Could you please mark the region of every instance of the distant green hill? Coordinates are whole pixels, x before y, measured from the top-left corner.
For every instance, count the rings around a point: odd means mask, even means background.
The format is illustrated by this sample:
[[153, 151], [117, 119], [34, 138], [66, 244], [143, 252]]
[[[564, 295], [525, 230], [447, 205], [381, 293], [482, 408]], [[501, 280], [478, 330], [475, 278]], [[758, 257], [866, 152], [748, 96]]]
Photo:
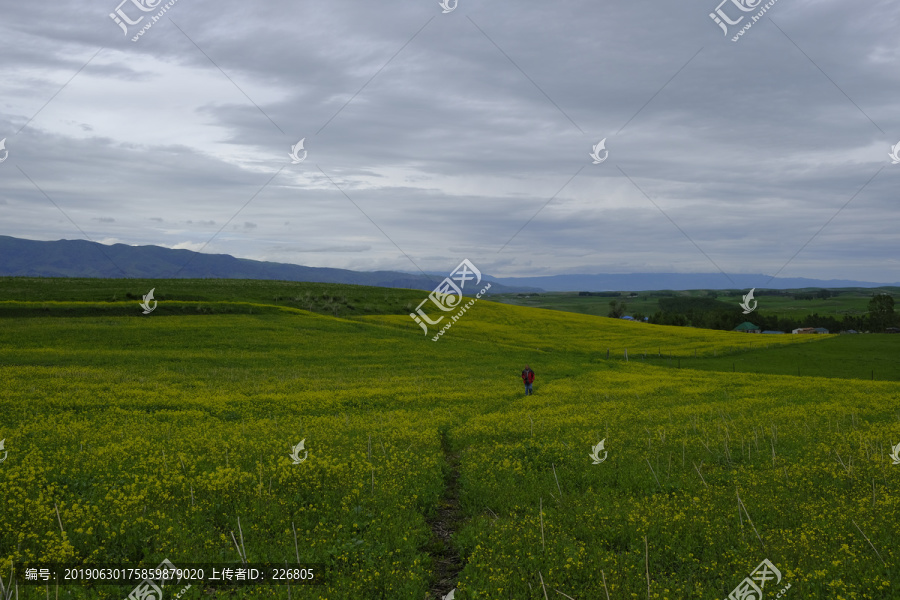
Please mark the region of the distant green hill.
[[[587, 314], [607, 317], [610, 311], [610, 302], [625, 303], [625, 315], [638, 317], [647, 316], [651, 322], [668, 325], [686, 325], [697, 327], [730, 330], [742, 322], [749, 320], [763, 329], [789, 331], [799, 327], [824, 327], [833, 332], [852, 329], [860, 331], [881, 329], [868, 321], [868, 303], [875, 294], [891, 294], [900, 305], [900, 288], [885, 286], [878, 288], [806, 288], [795, 290], [756, 289], [757, 309], [750, 315], [745, 315], [740, 307], [742, 292], [737, 290], [719, 291], [710, 290], [619, 292], [614, 296], [585, 293], [560, 292], [494, 295], [491, 299], [503, 303]], [[896, 319], [900, 321], [900, 311], [896, 311]]]
[[296, 308], [325, 315], [342, 317], [381, 314], [409, 314], [428, 294], [422, 290], [398, 289], [328, 283], [225, 279], [115, 279], [0, 277], [0, 317], [51, 316], [118, 316], [141, 317], [140, 303], [144, 295], [154, 288], [154, 299], [161, 304], [153, 316], [193, 314], [214, 314], [278, 312], [279, 307]]

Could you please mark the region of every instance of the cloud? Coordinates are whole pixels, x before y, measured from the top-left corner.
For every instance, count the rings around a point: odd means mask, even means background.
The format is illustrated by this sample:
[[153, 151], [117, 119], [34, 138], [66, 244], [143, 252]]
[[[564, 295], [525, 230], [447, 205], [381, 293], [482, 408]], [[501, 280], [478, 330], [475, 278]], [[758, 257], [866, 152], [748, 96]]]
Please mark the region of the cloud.
[[310, 247], [302, 248], [291, 248], [285, 247], [273, 248], [273, 251], [284, 254], [297, 253], [295, 254], [318, 253], [361, 253], [370, 251], [372, 248], [368, 245], [357, 245], [355, 246], [331, 246], [315, 248]]
[[204, 244], [200, 243], [186, 242], [182, 242], [168, 247], [172, 249], [185, 249], [194, 251], [199, 252], [203, 248]]
[[[184, 31], [162, 18], [134, 44], [107, 14], [86, 0], [73, 0], [63, 20], [52, 5], [21, 3], [6, 7], [0, 31], [5, 58], [0, 73], [8, 84], [0, 93], [0, 133], [12, 155], [0, 168], [0, 195], [5, 200], [2, 234], [37, 239], [109, 235], [103, 226], [115, 223], [115, 235], [125, 243], [195, 249], [257, 259], [302, 261], [312, 266], [445, 272], [466, 257], [494, 276], [663, 270], [761, 272], [795, 276], [897, 281], [900, 265], [883, 259], [899, 253], [894, 227], [896, 181], [900, 170], [886, 155], [900, 139], [898, 52], [892, 24], [900, 18], [900, 5], [883, 3], [855, 11], [838, 2], [778, 2], [734, 44], [709, 17], [718, 1], [672, 6], [671, 2], [604, 3], [576, 0], [544, 5], [461, 4], [450, 16], [435, 3], [335, 1], [313, 5], [277, 0], [252, 7], [236, 0], [207, 5], [179, 1], [167, 13]], [[611, 155], [602, 165], [592, 165], [588, 152], [603, 137]], [[287, 153], [304, 137], [307, 160], [294, 166]]]

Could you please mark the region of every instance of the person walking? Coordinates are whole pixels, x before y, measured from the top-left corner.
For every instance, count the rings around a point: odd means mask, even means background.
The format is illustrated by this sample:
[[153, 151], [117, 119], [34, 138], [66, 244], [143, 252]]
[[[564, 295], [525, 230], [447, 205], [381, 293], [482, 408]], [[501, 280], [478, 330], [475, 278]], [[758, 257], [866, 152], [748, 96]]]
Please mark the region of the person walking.
[[533, 371], [527, 364], [525, 368], [522, 372], [522, 379], [524, 383], [526, 396], [533, 394], [532, 386], [535, 376]]

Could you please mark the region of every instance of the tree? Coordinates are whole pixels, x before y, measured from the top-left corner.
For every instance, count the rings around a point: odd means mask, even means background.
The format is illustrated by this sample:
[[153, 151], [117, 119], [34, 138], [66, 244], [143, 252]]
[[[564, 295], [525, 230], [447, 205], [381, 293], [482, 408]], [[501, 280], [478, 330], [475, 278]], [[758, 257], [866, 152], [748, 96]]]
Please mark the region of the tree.
[[876, 294], [868, 303], [869, 318], [874, 331], [882, 331], [893, 323], [895, 318], [893, 297], [887, 294]]
[[619, 318], [624, 316], [626, 309], [626, 305], [623, 300], [623, 302], [618, 302], [614, 300], [609, 303], [610, 309], [608, 316], [612, 318]]
[[673, 312], [659, 311], [650, 317], [650, 323], [662, 325], [681, 326], [688, 326], [688, 321], [684, 315]]

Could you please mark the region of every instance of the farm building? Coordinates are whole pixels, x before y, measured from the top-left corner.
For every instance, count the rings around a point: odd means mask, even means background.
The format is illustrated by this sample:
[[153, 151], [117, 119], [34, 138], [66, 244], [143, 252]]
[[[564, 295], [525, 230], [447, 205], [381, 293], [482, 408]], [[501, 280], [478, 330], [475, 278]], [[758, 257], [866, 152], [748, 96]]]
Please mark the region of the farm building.
[[739, 325], [735, 327], [733, 331], [737, 331], [749, 333], [760, 333], [759, 327], [754, 324], [750, 322], [744, 322]]
[[818, 334], [828, 334], [829, 330], [827, 328], [817, 327], [819, 328], [814, 328], [814, 332]]
[[786, 332], [774, 330], [766, 330], [761, 332], [763, 334], [783, 334]]
[[791, 334], [814, 334], [816, 329], [809, 327], [806, 328], [802, 328], [794, 329]]

